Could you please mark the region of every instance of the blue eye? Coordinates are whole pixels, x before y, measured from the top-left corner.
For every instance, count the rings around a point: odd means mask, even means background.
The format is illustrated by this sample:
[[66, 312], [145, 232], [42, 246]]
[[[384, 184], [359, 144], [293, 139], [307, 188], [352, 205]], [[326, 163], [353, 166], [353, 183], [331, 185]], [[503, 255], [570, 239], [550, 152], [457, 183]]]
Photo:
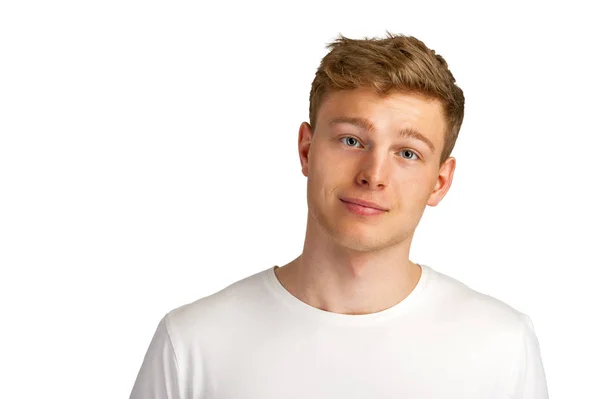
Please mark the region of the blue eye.
[[406, 159], [416, 159], [420, 158], [412, 151], [407, 149], [400, 151], [401, 154], [405, 154], [408, 153], [414, 155], [414, 158], [410, 157], [410, 155], [409, 154], [409, 158]]
[[[348, 137], [344, 137], [339, 140], [350, 139], [356, 141], [358, 144], [358, 140], [356, 138], [347, 136]], [[354, 147], [354, 145], [349, 145], [352, 147]]]
[[[411, 160], [416, 160], [420, 159], [418, 155], [413, 151], [408, 149], [405, 149], [400, 152], [401, 153], [403, 158]], [[345, 136], [340, 139], [340, 141], [347, 140], [352, 140], [358, 144], [359, 144], [359, 142], [356, 138], [349, 136]], [[349, 146], [352, 147], [357, 147], [351, 143], [350, 143]], [[405, 156], [408, 152], [408, 157], [403, 156]]]

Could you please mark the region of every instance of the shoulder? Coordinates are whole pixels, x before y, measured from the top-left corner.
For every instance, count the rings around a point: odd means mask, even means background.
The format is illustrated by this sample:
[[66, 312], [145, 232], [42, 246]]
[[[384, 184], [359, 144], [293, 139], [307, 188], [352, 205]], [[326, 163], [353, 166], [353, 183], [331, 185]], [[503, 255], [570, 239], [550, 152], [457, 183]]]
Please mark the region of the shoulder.
[[490, 372], [498, 373], [498, 381], [505, 381], [513, 392], [521, 392], [514, 397], [531, 397], [548, 398], [544, 369], [542, 364], [539, 344], [532, 321], [529, 316], [503, 301], [490, 295], [479, 292], [456, 279], [442, 273], [433, 271], [430, 276], [430, 297], [434, 300], [428, 303], [431, 309], [432, 324], [438, 335], [446, 337], [451, 344], [459, 350], [480, 354], [472, 358], [481, 359], [480, 367], [490, 366]]
[[429, 286], [437, 309], [435, 314], [444, 319], [449, 319], [481, 329], [489, 329], [498, 333], [504, 331], [518, 334], [531, 323], [527, 315], [500, 299], [476, 290], [459, 280], [446, 274], [430, 269]]
[[233, 328], [240, 323], [240, 320], [254, 313], [266, 294], [265, 281], [267, 270], [263, 270], [233, 283], [219, 291], [173, 309], [165, 315], [166, 326], [170, 334], [177, 336], [177, 340], [185, 340], [195, 336], [201, 331], [203, 336], [210, 336], [212, 332], [216, 335], [221, 334], [228, 328]]

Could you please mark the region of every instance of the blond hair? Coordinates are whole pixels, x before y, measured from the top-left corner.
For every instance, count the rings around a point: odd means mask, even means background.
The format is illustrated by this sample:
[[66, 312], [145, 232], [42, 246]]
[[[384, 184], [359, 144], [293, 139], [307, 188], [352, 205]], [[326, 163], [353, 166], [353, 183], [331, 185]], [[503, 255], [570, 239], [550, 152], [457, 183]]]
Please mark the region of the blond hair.
[[417, 93], [440, 101], [443, 107], [447, 125], [443, 149], [440, 158], [440, 164], [449, 157], [454, 147], [464, 117], [464, 92], [455, 84], [455, 80], [444, 58], [430, 49], [421, 41], [412, 36], [396, 35], [387, 32], [387, 37], [381, 38], [350, 39], [341, 35], [333, 42], [326, 45], [330, 52], [323, 58], [312, 82], [309, 105], [309, 119], [314, 132], [316, 128], [317, 112], [327, 93], [340, 90], [353, 89], [361, 87], [372, 87], [381, 94], [385, 94], [392, 90]]

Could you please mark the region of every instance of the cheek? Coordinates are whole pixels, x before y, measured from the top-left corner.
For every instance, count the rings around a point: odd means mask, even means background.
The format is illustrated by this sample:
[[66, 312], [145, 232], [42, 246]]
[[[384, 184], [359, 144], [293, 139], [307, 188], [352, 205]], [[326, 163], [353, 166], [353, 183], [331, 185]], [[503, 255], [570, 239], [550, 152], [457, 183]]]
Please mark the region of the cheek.
[[337, 187], [340, 186], [340, 177], [341, 173], [331, 167], [331, 163], [327, 161], [324, 162], [320, 159], [316, 157], [309, 161], [308, 188], [308, 196], [319, 203], [320, 203], [329, 196], [331, 192], [336, 191]]
[[431, 177], [425, 173], [415, 173], [411, 174], [407, 173], [402, 173], [397, 176], [396, 181], [398, 184], [398, 198], [400, 203], [409, 206], [421, 207], [422, 203], [426, 203], [431, 193]]
[[347, 156], [340, 156], [334, 151], [320, 153], [309, 161], [310, 170], [310, 174], [314, 181], [322, 183], [325, 186], [322, 188], [332, 190], [335, 186], [347, 184], [349, 178], [351, 177], [353, 166]]

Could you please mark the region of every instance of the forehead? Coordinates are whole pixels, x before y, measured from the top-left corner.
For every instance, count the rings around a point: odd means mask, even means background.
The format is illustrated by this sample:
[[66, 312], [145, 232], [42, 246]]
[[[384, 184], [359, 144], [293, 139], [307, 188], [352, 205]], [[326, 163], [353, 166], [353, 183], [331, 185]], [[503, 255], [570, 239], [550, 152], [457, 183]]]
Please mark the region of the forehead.
[[325, 97], [317, 116], [317, 126], [325, 128], [333, 120], [341, 118], [363, 118], [371, 122], [376, 132], [402, 128], [414, 128], [433, 140], [442, 139], [446, 126], [442, 103], [438, 100], [430, 98], [418, 93], [393, 91], [383, 95], [371, 88], [360, 88], [358, 89], [329, 92]]

